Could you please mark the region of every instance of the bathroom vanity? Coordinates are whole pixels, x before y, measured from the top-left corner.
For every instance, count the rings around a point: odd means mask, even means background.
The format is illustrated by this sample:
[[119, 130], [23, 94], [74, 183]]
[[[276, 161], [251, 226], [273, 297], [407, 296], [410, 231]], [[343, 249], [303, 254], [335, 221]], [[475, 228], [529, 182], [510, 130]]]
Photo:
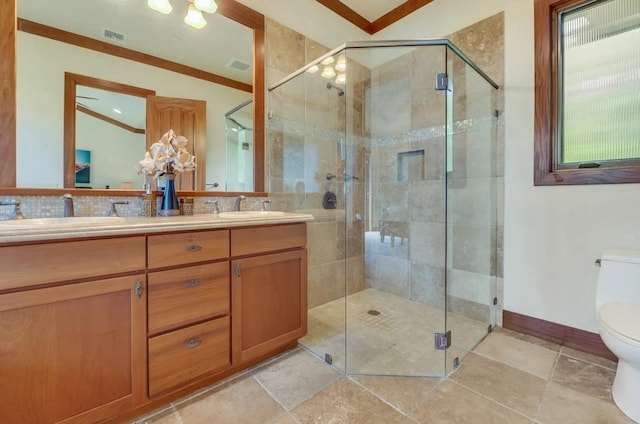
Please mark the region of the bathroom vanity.
[[215, 219], [210, 217], [126, 218], [124, 223], [87, 228], [28, 229], [0, 230], [0, 419], [1, 423], [81, 423], [124, 422], [297, 345], [297, 340], [306, 333], [306, 222], [311, 215], [287, 214], [274, 219]]

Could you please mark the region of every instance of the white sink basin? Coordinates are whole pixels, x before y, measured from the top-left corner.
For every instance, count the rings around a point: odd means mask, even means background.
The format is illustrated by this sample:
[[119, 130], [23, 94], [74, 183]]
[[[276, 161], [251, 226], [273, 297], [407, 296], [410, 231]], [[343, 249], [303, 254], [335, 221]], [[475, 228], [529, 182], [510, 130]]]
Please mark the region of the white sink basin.
[[121, 217], [112, 217], [79, 217], [57, 218], [40, 218], [17, 220], [12, 220], [0, 221], [0, 226], [15, 228], [22, 228], [71, 227], [86, 227], [121, 224], [125, 222], [125, 219]]
[[277, 211], [231, 211], [227, 212], [223, 212], [219, 214], [220, 218], [245, 219], [266, 217], [280, 217], [285, 215], [285, 212]]

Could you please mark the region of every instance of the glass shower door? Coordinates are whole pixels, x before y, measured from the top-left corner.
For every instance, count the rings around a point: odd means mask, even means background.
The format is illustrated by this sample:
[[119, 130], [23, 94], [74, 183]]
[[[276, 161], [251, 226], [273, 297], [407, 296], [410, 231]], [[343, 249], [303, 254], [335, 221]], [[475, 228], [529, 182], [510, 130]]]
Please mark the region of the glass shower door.
[[446, 126], [448, 155], [446, 196], [447, 200], [447, 276], [446, 293], [447, 329], [452, 335], [452, 346], [447, 350], [446, 373], [451, 372], [455, 367], [487, 334], [493, 321], [494, 299], [496, 295], [496, 243], [497, 219], [496, 180], [497, 166], [496, 137], [497, 119], [495, 115], [496, 90], [473, 68], [451, 49], [447, 47], [447, 72], [448, 78]]
[[436, 89], [437, 75], [446, 72], [445, 46], [421, 46], [417, 47], [384, 47], [361, 49], [347, 49], [346, 130], [344, 189], [346, 212], [344, 225], [346, 294], [346, 370], [348, 374], [414, 376], [442, 376], [445, 371], [445, 351], [435, 349], [435, 333], [445, 331], [446, 180], [445, 91]]

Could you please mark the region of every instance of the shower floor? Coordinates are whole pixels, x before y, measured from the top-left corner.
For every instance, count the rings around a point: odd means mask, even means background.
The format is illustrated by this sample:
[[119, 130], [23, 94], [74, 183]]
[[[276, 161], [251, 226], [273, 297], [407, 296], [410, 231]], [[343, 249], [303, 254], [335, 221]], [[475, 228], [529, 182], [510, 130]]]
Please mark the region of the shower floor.
[[451, 370], [454, 358], [463, 359], [487, 334], [488, 323], [482, 322], [451, 313], [447, 315], [447, 330], [452, 330], [452, 346], [445, 352], [434, 348], [434, 333], [445, 331], [445, 314], [443, 310], [419, 303], [375, 289], [367, 289], [346, 297], [346, 339], [345, 334], [345, 299], [341, 298], [313, 308], [308, 311], [308, 334], [300, 340], [301, 344], [321, 358], [330, 353], [334, 365], [349, 374], [395, 375], [404, 376], [442, 376]]

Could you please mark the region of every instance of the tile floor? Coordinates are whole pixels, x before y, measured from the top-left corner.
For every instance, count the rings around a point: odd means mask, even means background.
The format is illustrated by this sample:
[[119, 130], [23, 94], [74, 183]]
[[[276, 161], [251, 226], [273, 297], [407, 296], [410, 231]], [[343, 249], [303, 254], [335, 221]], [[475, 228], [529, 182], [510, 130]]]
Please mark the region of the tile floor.
[[346, 376], [302, 348], [291, 351], [188, 398], [171, 404], [152, 415], [134, 420], [135, 424], [261, 424], [332, 423], [367, 424], [384, 423], [417, 424], [462, 423], [485, 424], [633, 424], [616, 407], [611, 398], [610, 388], [615, 374], [615, 363], [513, 332], [497, 328], [469, 354], [460, 367], [446, 378]]
[[[488, 332], [487, 323], [478, 321], [456, 314], [448, 313], [446, 317], [446, 327], [453, 332], [452, 345], [449, 349], [445, 361], [445, 352], [434, 348], [433, 333], [445, 331], [445, 314], [443, 310], [375, 289], [367, 289], [349, 296], [345, 299], [341, 298], [310, 309], [308, 315], [308, 333], [299, 343], [323, 359], [325, 354], [331, 354], [335, 367], [350, 374], [375, 374], [423, 376], [441, 376], [451, 371], [453, 358], [466, 356]], [[345, 313], [347, 317], [346, 337], [349, 341], [345, 349]], [[375, 311], [378, 315], [371, 315], [369, 311]]]

